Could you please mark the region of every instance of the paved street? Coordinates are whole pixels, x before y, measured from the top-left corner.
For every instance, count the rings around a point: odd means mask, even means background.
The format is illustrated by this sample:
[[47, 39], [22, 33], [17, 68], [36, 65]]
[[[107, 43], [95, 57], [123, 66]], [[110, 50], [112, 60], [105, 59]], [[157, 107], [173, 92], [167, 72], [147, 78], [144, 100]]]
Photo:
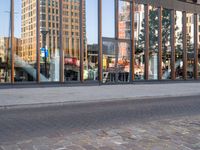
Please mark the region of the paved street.
[[0, 110], [0, 150], [82, 150], [162, 150], [200, 150], [200, 96], [188, 96], [189, 97], [147, 99], [143, 100], [122, 100], [106, 102], [75, 104], [71, 104], [60, 106], [41, 107], [39, 108], [16, 109]]

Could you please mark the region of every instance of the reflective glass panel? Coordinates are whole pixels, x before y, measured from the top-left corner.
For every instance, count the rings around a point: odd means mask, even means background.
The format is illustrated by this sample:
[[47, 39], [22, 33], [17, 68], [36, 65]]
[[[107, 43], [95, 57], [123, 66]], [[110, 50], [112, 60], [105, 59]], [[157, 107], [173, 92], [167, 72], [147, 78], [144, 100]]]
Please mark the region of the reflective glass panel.
[[86, 56], [84, 60], [84, 79], [87, 80], [98, 80], [98, 41], [98, 2], [97, 0], [85, 0], [86, 5], [85, 11], [86, 15], [86, 38], [85, 42], [86, 46], [84, 47], [85, 49]]
[[11, 34], [11, 30], [10, 13], [10, 6], [11, 8], [10, 0], [3, 0], [1, 1], [0, 10], [0, 21], [1, 19], [0, 28], [0, 84], [3, 83], [9, 83], [11, 80], [11, 61], [10, 57], [11, 51], [11, 40], [10, 38]]
[[197, 39], [198, 42], [198, 67], [197, 65], [198, 71], [198, 76], [200, 79], [200, 15], [198, 15], [198, 30], [197, 28], [198, 32], [197, 38], [198, 40]]
[[103, 41], [103, 49], [102, 47], [103, 51], [103, 83], [115, 82], [116, 80], [117, 65], [116, 60], [116, 42], [114, 41], [105, 41], [107, 40]]
[[118, 25], [119, 39], [131, 39], [131, 12], [130, 14], [131, 10], [130, 11], [131, 7], [130, 2], [122, 1], [120, 0], [119, 2], [119, 6], [118, 10], [119, 10], [118, 18], [119, 16], [118, 21], [119, 21]]
[[135, 59], [134, 70], [135, 80], [143, 80], [144, 78], [144, 69], [145, 64], [144, 53], [145, 41], [145, 37], [144, 22], [145, 24], [144, 15], [144, 5], [140, 4], [136, 4], [135, 7], [135, 14], [134, 19], [135, 17], [134, 24], [134, 32], [135, 38], [134, 36], [135, 44]]
[[[64, 60], [64, 75], [65, 81], [76, 81], [80, 80], [80, 30], [79, 11], [80, 1], [78, 0], [74, 1], [63, 1], [63, 30], [62, 28], [63, 36], [63, 40]], [[84, 19], [83, 27], [84, 32], [85, 30], [85, 15], [82, 16], [84, 16], [83, 21]], [[86, 40], [85, 37], [86, 39], [85, 31], [84, 33], [84, 41]], [[85, 53], [84, 51], [84, 56], [86, 56]], [[84, 46], [86, 46], [85, 44], [84, 42]]]
[[187, 13], [186, 16], [186, 27], [187, 35], [186, 33], [187, 45], [187, 78], [189, 79], [193, 79], [194, 77], [194, 15], [191, 13]]
[[15, 68], [15, 82], [29, 82], [36, 81], [36, 73], [37, 71], [36, 66], [37, 62], [36, 57], [36, 10], [36, 1], [34, 0], [27, 1], [25, 0], [16, 0], [14, 1], [15, 5], [15, 21], [14, 25], [15, 31], [15, 56], [14, 60]]
[[175, 67], [176, 75], [176, 79], [183, 79], [183, 35], [182, 33], [183, 29], [182, 31], [183, 26], [182, 23], [182, 19], [183, 17], [182, 12], [178, 11], [176, 11], [175, 16], [176, 21], [175, 24], [175, 49], [176, 47], [175, 54]]
[[170, 37], [171, 31], [171, 17], [170, 10], [168, 9], [163, 9], [162, 14], [162, 79], [171, 79], [171, 62], [172, 64], [171, 59], [171, 35]]
[[154, 80], [158, 79], [158, 28], [159, 24], [158, 17], [158, 9], [154, 7], [150, 6], [149, 9], [149, 80]]
[[[45, 82], [49, 81], [47, 82], [59, 81], [59, 64], [60, 60], [59, 53], [59, 30], [60, 32], [59, 25], [60, 27], [59, 18], [60, 11], [59, 6], [59, 0], [54, 0], [56, 1], [41, 1], [40, 4], [40, 34], [41, 40], [40, 38], [41, 43], [40, 54], [40, 63], [41, 81]], [[63, 7], [63, 16], [67, 15], [66, 14], [66, 11]], [[64, 7], [65, 5], [64, 1], [63, 0], [63, 5]], [[65, 29], [65, 24], [63, 24], [64, 29], [63, 30]]]
[[115, 15], [114, 6], [115, 6], [114, 4], [114, 0], [102, 0], [102, 36], [105, 37], [114, 37], [115, 35]]
[[117, 63], [117, 70], [116, 70], [118, 82], [127, 82], [129, 81], [130, 69], [130, 49], [131, 51], [130, 43], [126, 42], [118, 42], [118, 46], [117, 59], [116, 57]]

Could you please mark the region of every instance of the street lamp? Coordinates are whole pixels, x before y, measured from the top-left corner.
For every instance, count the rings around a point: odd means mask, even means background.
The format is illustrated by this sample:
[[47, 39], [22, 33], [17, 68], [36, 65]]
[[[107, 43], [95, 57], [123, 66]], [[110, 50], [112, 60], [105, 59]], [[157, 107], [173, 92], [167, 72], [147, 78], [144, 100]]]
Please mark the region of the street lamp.
[[47, 77], [47, 57], [46, 52], [47, 54], [46, 49], [46, 35], [47, 35], [49, 31], [44, 27], [42, 27], [41, 26], [40, 31], [42, 35], [42, 47], [44, 50], [44, 55], [45, 67], [44, 65], [45, 69], [45, 77]]

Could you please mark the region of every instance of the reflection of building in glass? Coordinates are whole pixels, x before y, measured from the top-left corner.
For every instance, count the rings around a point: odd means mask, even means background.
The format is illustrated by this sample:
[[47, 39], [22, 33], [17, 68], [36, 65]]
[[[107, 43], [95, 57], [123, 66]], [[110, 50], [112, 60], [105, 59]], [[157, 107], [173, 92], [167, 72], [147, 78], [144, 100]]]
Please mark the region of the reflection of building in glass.
[[[9, 54], [10, 50], [10, 41], [11, 43], [10, 37], [0, 37], [0, 62], [5, 62], [9, 56], [10, 52]], [[15, 54], [18, 55], [21, 50], [21, 39], [18, 38], [14, 38], [14, 44]]]
[[194, 52], [194, 15], [191, 13], [187, 13], [186, 16], [186, 31], [187, 35], [186, 33], [187, 38], [186, 36], [187, 42], [186, 41], [187, 46], [187, 78], [191, 78], [190, 79], [194, 77], [194, 57], [195, 59]]
[[199, 14], [197, 21], [198, 19], [198, 28], [197, 26], [198, 30], [197, 28], [198, 32], [198, 36], [197, 34], [198, 42], [198, 47], [200, 47], [200, 16]]
[[142, 29], [143, 29], [142, 25], [144, 17], [144, 5], [142, 5], [136, 4], [135, 7], [135, 11], [134, 20], [135, 18], [134, 23], [134, 29], [135, 41], [138, 42], [139, 40], [139, 35]]
[[[79, 2], [78, 0], [74, 1], [65, 1], [63, 0], [63, 35], [65, 38], [64, 46], [66, 47], [65, 54], [71, 57], [79, 57], [79, 6]], [[22, 0], [22, 52], [21, 57], [25, 60], [27, 60], [28, 56], [29, 56], [31, 60], [35, 61], [36, 47], [35, 49], [36, 41], [36, 0], [29, 0], [31, 1]], [[59, 0], [49, 1], [41, 0], [40, 4], [40, 26], [47, 29], [48, 30], [47, 39], [47, 45], [48, 47], [53, 49], [59, 45], [59, 24]]]
[[[85, 0], [62, 0], [62, 5], [59, 4], [60, 0], [19, 0], [14, 3], [16, 1], [11, 1], [14, 7], [11, 12], [11, 7], [5, 7], [10, 14], [6, 19], [13, 20], [9, 17], [15, 17], [13, 21], [8, 25], [1, 27], [9, 29], [9, 34], [1, 36], [8, 36], [13, 30], [15, 36], [19, 36], [17, 32], [21, 32], [21, 40], [17, 41], [19, 47], [15, 47], [11, 50], [11, 43], [2, 38], [0, 41], [0, 58], [1, 82], [28, 81], [36, 81], [40, 82], [47, 81], [58, 81], [62, 82], [74, 80], [95, 80], [100, 79], [100, 82], [129, 82], [129, 79], [139, 80], [160, 79], [158, 80], [174, 79], [198, 79], [200, 75], [200, 54], [196, 55], [199, 50], [200, 42], [200, 12], [198, 8], [200, 5], [193, 3], [182, 3], [190, 1], [179, 0], [173, 1], [169, 0], [163, 1], [159, 1], [159, 5], [155, 5], [156, 0], [152, 0], [134, 1], [134, 12], [131, 7], [132, 1], [124, 0], [117, 0], [116, 6], [113, 0], [113, 3], [102, 2], [102, 10], [99, 6], [98, 0], [88, 0], [85, 5]], [[39, 16], [40, 30], [36, 30], [36, 16]], [[39, 2], [40, 14], [37, 15], [36, 2]], [[82, 9], [82, 16], [80, 16], [80, 2], [83, 2]], [[40, 33], [40, 40], [37, 40], [36, 31]], [[16, 54], [11, 62], [11, 51]], [[87, 38], [86, 35], [86, 12], [87, 16]], [[21, 30], [19, 28], [18, 22], [21, 22]], [[105, 27], [108, 34], [103, 32]], [[83, 35], [79, 32], [82, 28]], [[46, 31], [46, 37], [42, 34]], [[113, 36], [113, 30], [117, 33]], [[194, 33], [198, 30], [198, 36]], [[132, 38], [131, 32], [135, 32]], [[159, 35], [162, 35], [162, 39], [159, 39]], [[84, 40], [81, 46], [80, 40]], [[132, 59], [134, 64], [129, 63]], [[62, 20], [60, 13], [62, 9]], [[62, 29], [60, 29], [61, 25], [60, 22], [62, 22]], [[199, 17], [197, 22], [195, 17]], [[80, 55], [84, 54], [80, 60]], [[35, 48], [37, 44], [39, 49]], [[109, 3], [112, 7], [107, 6]], [[148, 13], [144, 12], [148, 9]], [[79, 51], [83, 49], [83, 53]], [[60, 56], [64, 56], [62, 60]], [[59, 63], [63, 60], [63, 64]], [[133, 72], [134, 76], [130, 76]], [[173, 23], [176, 26], [172, 27]], [[59, 36], [62, 32], [62, 37]], [[195, 39], [196, 35], [199, 38]], [[133, 49], [132, 45], [136, 46]], [[198, 27], [195, 29], [197, 23]], [[131, 55], [133, 51], [135, 54]]]
[[123, 6], [120, 6], [119, 19], [119, 38], [122, 39], [130, 39], [131, 35], [131, 25], [130, 18], [131, 20], [130, 16], [131, 18], [130, 13], [130, 3], [126, 2], [121, 2], [123, 3], [119, 3]]
[[84, 72], [84, 79], [89, 80], [97, 80], [98, 72], [98, 56], [99, 48], [98, 44], [88, 44], [87, 47], [87, 61], [84, 61], [88, 63], [86, 65], [85, 63]]
[[20, 52], [19, 53], [19, 57], [21, 57], [24, 61], [31, 62], [35, 62], [36, 60], [36, 0], [29, 0], [31, 1], [22, 0], [22, 22], [21, 27], [22, 31], [21, 34], [22, 44], [22, 48]]
[[90, 64], [90, 62], [94, 65], [98, 65], [95, 63], [98, 63], [98, 48], [99, 50], [98, 44], [89, 45], [88, 43], [87, 48], [88, 61]]
[[175, 58], [175, 75], [176, 79], [182, 79], [183, 77], [183, 38], [182, 34], [183, 28], [182, 19], [183, 21], [183, 16], [181, 11], [176, 11], [175, 17], [176, 15], [175, 30], [176, 28], [175, 33], [175, 38], [176, 36], [175, 43], [175, 53], [176, 51]]
[[[126, 82], [130, 71], [130, 43], [126, 42], [118, 42], [117, 45], [118, 45], [117, 60], [117, 65], [118, 79], [119, 81], [126, 80]], [[131, 7], [130, 2], [120, 2], [119, 5], [120, 5], [119, 12], [119, 17], [118, 22], [119, 20], [118, 26], [119, 24], [119, 31], [118, 38], [121, 39], [131, 39]]]
[[0, 40], [0, 62], [5, 62], [6, 58], [7, 55], [8, 57], [9, 45], [9, 38], [3, 37], [1, 37]]
[[134, 38], [136, 47], [135, 50], [135, 64], [134, 68], [135, 79], [138, 80], [144, 79], [144, 62], [145, 64], [144, 59], [144, 43], [141, 43], [139, 40], [142, 30], [144, 30], [144, 27], [142, 26], [144, 19], [144, 5], [140, 4], [136, 4], [135, 6], [134, 23], [134, 33], [135, 37]]
[[[43, 46], [43, 42], [46, 42], [45, 46], [47, 50], [47, 57], [42, 56], [46, 53], [42, 54], [41, 65], [41, 73], [44, 74], [48, 78], [53, 78], [50, 80], [55, 80], [60, 76], [55, 74], [55, 67], [59, 65], [59, 47], [60, 17], [59, 0], [47, 1], [49, 0], [40, 0], [40, 28], [47, 31], [46, 40], [42, 41], [43, 39], [42, 33], [40, 41], [41, 48]], [[78, 74], [80, 65], [80, 34], [79, 7], [80, 3], [79, 0], [63, 0], [62, 3], [63, 3], [62, 7], [63, 21], [62, 27], [63, 39], [64, 62], [65, 64], [65, 73], [68, 77], [68, 80], [77, 79]], [[18, 55], [25, 61], [33, 63], [36, 62], [36, 0], [22, 0], [22, 50]], [[82, 26], [83, 26], [84, 38], [85, 36], [85, 12], [83, 18], [84, 22]], [[76, 74], [75, 77], [70, 76], [71, 73]], [[82, 5], [85, 7], [85, 4]]]
[[[6, 82], [6, 81], [8, 77], [10, 72], [9, 71], [11, 66], [10, 61], [10, 49], [11, 45], [10, 44], [11, 40], [10, 37], [0, 37], [0, 82]], [[17, 38], [14, 38], [14, 44], [13, 46], [15, 50], [15, 54], [18, 55], [21, 50], [21, 39]]]
[[190, 13], [187, 13], [186, 18], [186, 24], [187, 36], [188, 42], [193, 43], [192, 41], [194, 41], [194, 15]]

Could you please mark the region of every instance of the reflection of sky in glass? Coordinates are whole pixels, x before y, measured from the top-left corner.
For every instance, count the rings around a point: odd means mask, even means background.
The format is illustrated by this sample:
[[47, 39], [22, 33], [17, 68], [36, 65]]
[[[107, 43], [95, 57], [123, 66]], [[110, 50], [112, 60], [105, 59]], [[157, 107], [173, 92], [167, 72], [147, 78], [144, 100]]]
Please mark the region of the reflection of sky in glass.
[[[97, 43], [98, 31], [98, 13], [97, 15], [98, 9], [97, 0], [86, 0], [86, 27], [87, 37], [88, 43]], [[114, 0], [102, 0], [103, 14], [102, 20], [103, 22], [103, 36], [113, 37], [114, 35]], [[0, 27], [0, 36], [8, 36], [9, 32], [9, 21], [10, 1], [8, 0], [1, 0], [0, 11], [0, 21], [1, 19]], [[21, 0], [14, 0], [15, 4], [15, 36], [17, 37], [21, 37]]]
[[191, 20], [191, 22], [187, 24], [188, 31], [187, 29], [187, 31], [190, 37], [190, 40], [191, 44], [194, 44], [194, 15], [191, 13], [187, 13], [186, 16], [187, 17], [190, 22]]
[[[10, 16], [9, 12], [10, 14], [10, 1], [8, 0], [4, 0], [1, 2], [0, 9], [0, 19], [4, 21], [1, 21], [0, 26], [0, 36], [5, 36], [5, 37], [9, 36], [9, 30]], [[14, 1], [15, 5], [15, 15], [14, 19], [15, 27], [15, 36], [17, 37], [21, 37], [21, 0], [16, 0]]]
[[178, 11], [176, 11], [176, 32], [175, 30], [176, 34], [176, 38], [177, 36], [176, 40], [176, 44], [178, 44], [178, 42], [182, 47], [182, 43], [179, 43], [179, 39], [178, 38], [179, 34], [182, 33], [182, 26], [183, 28], [182, 23], [182, 12]]
[[0, 36], [5, 36], [7, 37], [9, 33], [9, 20], [10, 22], [9, 17], [10, 4], [8, 0], [1, 0], [0, 11], [0, 21], [1, 19], [0, 28]]
[[93, 44], [98, 42], [98, 25], [97, 27], [98, 23], [98, 0], [86, 0], [86, 29], [87, 43], [89, 44]]
[[102, 15], [102, 36], [105, 37], [114, 37], [114, 31], [115, 27], [114, 22], [114, 0], [102, 0], [102, 12], [103, 10]]
[[21, 1], [23, 0], [15, 0], [15, 21], [14, 19], [15, 23], [15, 36], [17, 37], [21, 37], [21, 7], [22, 9], [21, 5]]

